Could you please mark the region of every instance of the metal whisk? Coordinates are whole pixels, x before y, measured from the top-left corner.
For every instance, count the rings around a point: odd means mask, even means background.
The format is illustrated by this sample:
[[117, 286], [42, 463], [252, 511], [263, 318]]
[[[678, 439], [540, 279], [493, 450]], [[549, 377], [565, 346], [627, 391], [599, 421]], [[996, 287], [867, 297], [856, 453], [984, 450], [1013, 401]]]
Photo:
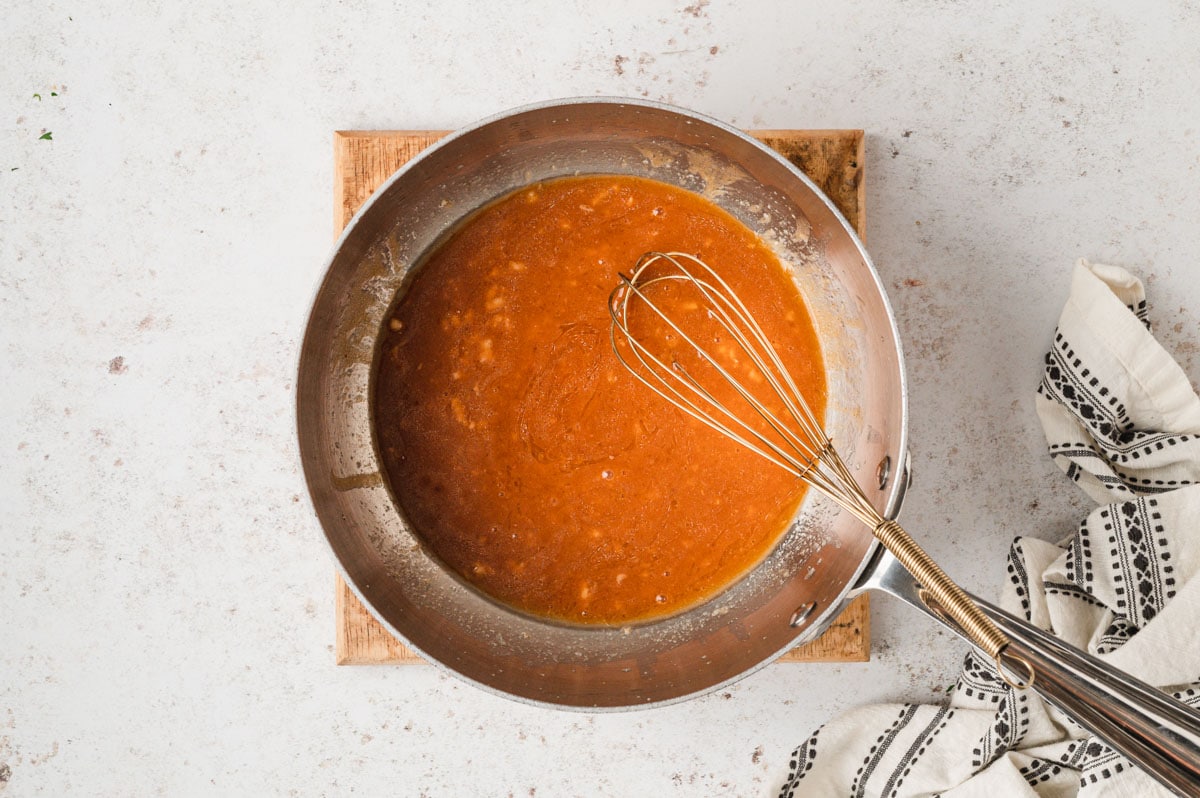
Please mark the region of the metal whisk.
[[[1017, 679], [1000, 665], [1000, 655], [1009, 642], [1007, 637], [894, 520], [886, 519], [877, 511], [854, 478], [758, 323], [723, 278], [696, 256], [677, 252], [645, 254], [609, 296], [612, 348], [621, 362], [636, 378], [684, 412], [806, 482], [862, 521], [919, 583], [927, 605], [958, 625], [968, 637], [995, 661], [999, 672], [1013, 687], [1026, 687], [1033, 683], [1033, 670], [1021, 659], [1028, 673]], [[720, 334], [703, 343], [694, 325], [683, 324], [672, 303], [663, 300], [678, 285], [690, 297], [682, 302], [674, 294], [675, 305], [699, 316], [701, 322]], [[634, 325], [654, 339], [646, 341], [631, 329], [631, 317], [638, 315]], [[732, 373], [744, 364], [749, 367], [745, 378]]]

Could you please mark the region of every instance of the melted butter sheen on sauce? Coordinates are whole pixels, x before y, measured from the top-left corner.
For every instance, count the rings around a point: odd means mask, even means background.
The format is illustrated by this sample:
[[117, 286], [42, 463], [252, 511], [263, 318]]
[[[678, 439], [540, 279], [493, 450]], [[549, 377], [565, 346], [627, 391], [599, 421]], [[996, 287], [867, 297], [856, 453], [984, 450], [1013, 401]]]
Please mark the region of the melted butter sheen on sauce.
[[578, 623], [618, 624], [674, 613], [704, 600], [735, 581], [765, 556], [785, 530], [805, 490], [795, 478], [684, 415], [627, 374], [611, 350], [607, 299], [618, 280], [648, 250], [693, 252], [720, 271], [761, 323], [820, 419], [825, 409], [825, 377], [818, 343], [804, 302], [774, 255], [757, 236], [724, 211], [697, 195], [658, 182], [623, 176], [587, 176], [539, 183], [503, 198], [472, 216], [430, 256], [388, 318], [376, 383], [376, 428], [388, 478], [411, 526], [440, 559], [483, 592], [527, 612]]

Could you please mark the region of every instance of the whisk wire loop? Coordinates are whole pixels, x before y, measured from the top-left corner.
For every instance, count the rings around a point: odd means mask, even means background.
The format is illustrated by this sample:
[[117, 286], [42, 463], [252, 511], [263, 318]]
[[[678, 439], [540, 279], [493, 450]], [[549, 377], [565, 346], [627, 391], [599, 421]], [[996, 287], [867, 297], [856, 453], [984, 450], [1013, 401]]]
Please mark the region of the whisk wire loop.
[[[649, 267], [658, 259], [665, 259], [680, 272], [683, 279], [691, 280], [716, 309], [724, 325], [755, 361], [761, 372], [801, 429], [802, 437], [795, 437], [796, 444], [803, 445], [806, 440], [819, 443], [822, 447], [830, 442], [816, 420], [804, 397], [760, 326], [739, 297], [719, 274], [698, 257], [682, 253], [649, 253], [640, 260], [636, 274]], [[720, 286], [720, 291], [706, 280], [697, 279], [685, 265], [690, 262], [703, 271]], [[770, 368], [765, 367], [763, 357], [768, 361]]]
[[[696, 418], [718, 431], [757, 451], [772, 462], [798, 476], [812, 468], [817, 460], [817, 453], [810, 451], [801, 440], [792, 440], [790, 450], [764, 435], [718, 400], [676, 359], [669, 366], [656, 354], [646, 347], [623, 326], [614, 325], [611, 334], [615, 353], [624, 366], [646, 385]], [[786, 439], [795, 438], [794, 433], [737, 380], [702, 346], [698, 343], [655, 303], [646, 296], [644, 289], [656, 282], [673, 278], [659, 278], [638, 286], [629, 278], [621, 277], [631, 296], [637, 296], [678, 335], [689, 347], [718, 372], [773, 430]], [[618, 329], [624, 331], [626, 343], [644, 368], [644, 372], [632, 367], [622, 354], [615, 335]], [[685, 394], [678, 386], [684, 386], [689, 392]], [[758, 446], [766, 447], [769, 453], [759, 450]], [[649, 374], [655, 381], [650, 381], [644, 374]], [[754, 438], [757, 445], [746, 437]]]

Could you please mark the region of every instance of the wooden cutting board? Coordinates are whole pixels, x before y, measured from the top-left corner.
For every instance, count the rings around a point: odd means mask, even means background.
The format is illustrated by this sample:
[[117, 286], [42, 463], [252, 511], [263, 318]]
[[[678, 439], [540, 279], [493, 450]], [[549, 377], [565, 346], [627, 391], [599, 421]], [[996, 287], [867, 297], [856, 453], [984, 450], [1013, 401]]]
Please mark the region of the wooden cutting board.
[[[800, 131], [796, 130], [762, 130], [750, 132], [807, 174], [839, 208], [861, 237], [865, 237], [863, 130]], [[356, 211], [399, 167], [442, 137], [449, 131], [336, 131], [334, 138], [334, 234], [339, 235]], [[419, 663], [423, 660], [390, 634], [370, 613], [338, 574], [336, 578], [336, 663], [342, 665]], [[869, 599], [864, 595], [853, 601], [820, 638], [786, 653], [779, 661], [798, 662], [841, 662], [870, 660]]]

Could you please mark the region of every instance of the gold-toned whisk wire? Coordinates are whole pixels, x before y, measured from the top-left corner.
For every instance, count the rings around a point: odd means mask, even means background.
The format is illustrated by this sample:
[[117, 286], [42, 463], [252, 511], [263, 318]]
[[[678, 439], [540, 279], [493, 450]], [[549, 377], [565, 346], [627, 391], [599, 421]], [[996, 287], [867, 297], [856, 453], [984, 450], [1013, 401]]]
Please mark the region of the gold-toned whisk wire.
[[[764, 332], [729, 285], [701, 259], [684, 253], [649, 253], [641, 258], [630, 277], [621, 276], [622, 282], [610, 299], [610, 312], [614, 322], [611, 334], [616, 356], [636, 378], [692, 416], [796, 476], [807, 481], [871, 528], [884, 520], [853, 479]], [[734, 338], [783, 405], [793, 423], [786, 423], [728, 371], [718, 358], [701, 345], [649, 296], [654, 285], [682, 281], [694, 286], [708, 302], [715, 321]], [[765, 421], [791, 451], [764, 434], [716, 398], [676, 361], [668, 364], [629, 330], [630, 301], [639, 301], [674, 332], [722, 378]], [[618, 341], [618, 330], [642, 368], [638, 369], [623, 356]], [[676, 271], [644, 278], [649, 268], [661, 260]], [[704, 271], [710, 280], [701, 278], [687, 268], [685, 261]], [[681, 392], [676, 385], [686, 387], [690, 393]]]
[[[809, 484], [865, 524], [912, 574], [931, 609], [957, 624], [971, 640], [994, 659], [1003, 678], [1016, 688], [1032, 684], [1033, 670], [1022, 660], [1027, 672], [1023, 679], [1013, 678], [1001, 665], [1000, 655], [1008, 644], [1008, 639], [897, 523], [880, 515], [834, 446], [762, 328], [726, 281], [698, 256], [676, 252], [650, 252], [641, 257], [629, 276], [621, 275], [621, 282], [610, 295], [611, 343], [617, 358], [634, 377], [684, 412]], [[704, 304], [704, 314], [729, 335], [782, 407], [782, 415], [733, 375], [728, 367], [655, 300], [655, 293], [674, 284], [692, 288]], [[763, 421], [774, 437], [724, 403], [677, 358], [660, 354], [655, 342], [647, 343], [630, 330], [630, 316], [641, 308], [663, 323]]]
[[[625, 291], [619, 304], [615, 302], [609, 307], [615, 322], [613, 330], [614, 350], [623, 363], [645, 382], [643, 375], [626, 362], [616, 342], [616, 330], [621, 328], [632, 351], [649, 373], [676, 398], [686, 403], [689, 411], [720, 431], [726, 431], [722, 418], [753, 437], [787, 463], [777, 463], [797, 475], [808, 469], [819, 455], [750, 392], [744, 388], [708, 350], [698, 343], [647, 295], [646, 290], [656, 283], [684, 281], [694, 284], [711, 303], [708, 314], [748, 352], [751, 346], [742, 327], [749, 317], [738, 308], [730, 305], [712, 286], [692, 275], [671, 256], [654, 254], [641, 260], [632, 278], [622, 278]], [[624, 322], [628, 317], [628, 304], [631, 298], [637, 298], [661, 320], [726, 381], [791, 447], [792, 452], [779, 447], [714, 398], [683, 364], [674, 359], [669, 366], [631, 334]], [[669, 258], [682, 272], [639, 281], [644, 271], [659, 258]], [[699, 406], [675, 388], [674, 382], [686, 387], [692, 395], [704, 403]], [[763, 368], [762, 375], [774, 385], [777, 375]], [[750, 444], [739, 436], [740, 443]]]

